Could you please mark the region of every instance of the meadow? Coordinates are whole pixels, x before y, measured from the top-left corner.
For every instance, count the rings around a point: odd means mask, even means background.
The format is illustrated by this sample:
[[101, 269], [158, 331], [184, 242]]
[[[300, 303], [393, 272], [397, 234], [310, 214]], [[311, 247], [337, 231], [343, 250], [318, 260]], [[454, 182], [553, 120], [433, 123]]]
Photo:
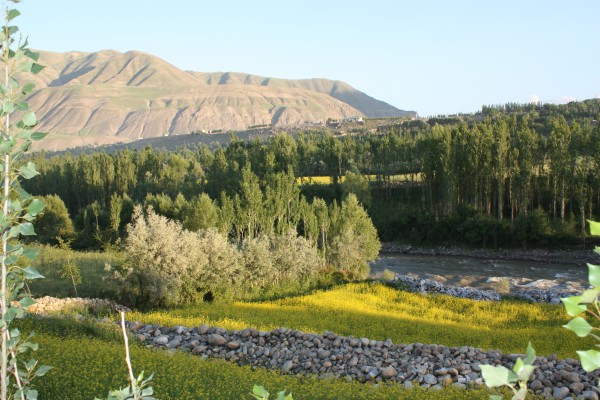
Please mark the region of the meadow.
[[[237, 330], [251, 326], [264, 331], [282, 327], [316, 333], [331, 331], [343, 336], [366, 337], [378, 340], [392, 339], [396, 343], [418, 343], [498, 349], [506, 353], [522, 353], [530, 340], [540, 355], [558, 354], [561, 358], [576, 357], [575, 350], [592, 347], [593, 341], [581, 339], [561, 327], [569, 320], [562, 306], [508, 300], [500, 302], [466, 300], [443, 295], [425, 295], [407, 292], [379, 282], [355, 282], [299, 295], [270, 300], [203, 303], [187, 307], [164, 310], [137, 311], [127, 314], [127, 320], [171, 326], [180, 325], [191, 327], [206, 324]], [[264, 385], [272, 394], [284, 389], [292, 390], [295, 399], [379, 399], [428, 398], [477, 399], [489, 397], [487, 389], [463, 391], [447, 387], [442, 393], [419, 389], [407, 390], [400, 385], [378, 385], [304, 377], [294, 377], [259, 368], [243, 367], [215, 360], [202, 360], [197, 356], [180, 352], [156, 351], [135, 343], [132, 347], [132, 357], [135, 370], [155, 373], [152, 385], [159, 399], [236, 399], [250, 398], [249, 393], [254, 384]], [[85, 399], [107, 393], [108, 389], [125, 385], [125, 370], [122, 342], [112, 323], [101, 325], [69, 319], [27, 319], [19, 323], [24, 331], [34, 330], [40, 347], [37, 357], [41, 362], [55, 367], [37, 385], [42, 399]], [[46, 278], [30, 285], [35, 295], [46, 294], [60, 297], [73, 296], [71, 283], [57, 274], [62, 259], [71, 256], [81, 269], [83, 281], [79, 288], [80, 295], [88, 297], [105, 297], [113, 292], [110, 282], [103, 279], [105, 262], [121, 262], [122, 253], [71, 252], [49, 247], [41, 247], [37, 265]]]

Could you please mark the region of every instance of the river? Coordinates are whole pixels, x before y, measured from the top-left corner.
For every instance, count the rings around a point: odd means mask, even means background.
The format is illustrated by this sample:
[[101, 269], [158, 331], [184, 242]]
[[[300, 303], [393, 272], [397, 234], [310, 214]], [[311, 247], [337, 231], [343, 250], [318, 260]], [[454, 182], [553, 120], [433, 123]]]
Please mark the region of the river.
[[499, 281], [507, 279], [513, 291], [522, 288], [548, 288], [580, 290], [586, 285], [588, 269], [584, 262], [580, 265], [572, 264], [514, 260], [481, 259], [462, 256], [417, 255], [383, 253], [375, 262], [371, 263], [371, 276], [375, 278], [382, 278], [385, 268], [397, 274], [417, 276], [423, 278], [435, 279], [445, 284], [456, 286], [467, 286], [482, 289], [492, 289]]

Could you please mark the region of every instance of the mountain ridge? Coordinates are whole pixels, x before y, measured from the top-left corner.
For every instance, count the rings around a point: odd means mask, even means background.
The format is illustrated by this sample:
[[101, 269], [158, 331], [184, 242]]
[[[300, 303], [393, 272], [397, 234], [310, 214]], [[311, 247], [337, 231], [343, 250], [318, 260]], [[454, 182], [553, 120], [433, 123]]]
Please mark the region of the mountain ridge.
[[218, 130], [239, 130], [254, 125], [270, 125], [283, 126], [310, 123], [324, 123], [328, 118], [337, 119], [357, 116], [364, 117], [392, 117], [415, 116], [414, 112], [400, 110], [382, 101], [373, 98], [342, 81], [319, 78], [291, 80], [234, 72], [206, 72], [185, 71], [152, 54], [137, 51], [119, 52], [112, 49], [90, 53], [73, 51], [65, 53], [40, 51], [40, 63], [47, 67], [38, 75], [22, 77], [36, 84], [36, 89], [28, 98], [31, 109], [35, 111], [39, 121], [38, 130], [52, 133], [44, 146], [56, 149], [82, 145], [99, 145], [142, 138], [185, 134]]

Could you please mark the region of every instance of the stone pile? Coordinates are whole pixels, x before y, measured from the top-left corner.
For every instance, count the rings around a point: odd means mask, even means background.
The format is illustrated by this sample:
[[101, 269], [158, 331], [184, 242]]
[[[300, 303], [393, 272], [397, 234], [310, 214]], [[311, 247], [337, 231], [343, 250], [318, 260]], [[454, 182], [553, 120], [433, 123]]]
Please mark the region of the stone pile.
[[456, 297], [477, 300], [491, 300], [498, 301], [504, 298], [517, 298], [533, 302], [544, 302], [554, 304], [560, 304], [560, 297], [566, 297], [574, 295], [574, 292], [549, 289], [522, 289], [507, 295], [502, 295], [490, 290], [482, 290], [466, 287], [448, 286], [434, 280], [417, 278], [407, 275], [396, 275], [391, 282], [403, 289], [414, 292], [427, 293], [437, 293], [449, 295]]
[[[271, 331], [261, 331], [251, 328], [235, 331], [205, 325], [189, 328], [178, 326], [172, 328], [129, 322], [129, 328], [136, 338], [147, 346], [186, 351], [204, 358], [215, 358], [224, 359], [242, 365], [252, 365], [281, 370], [285, 373], [297, 375], [313, 375], [365, 382], [394, 382], [403, 384], [407, 388], [418, 385], [436, 390], [449, 386], [465, 388], [471, 385], [483, 385], [480, 364], [513, 366], [518, 356], [502, 354], [498, 351], [486, 351], [470, 347], [449, 347], [417, 343], [411, 344], [394, 344], [391, 339], [380, 341], [364, 338], [344, 337], [331, 332], [325, 332], [321, 335], [283, 328]], [[536, 358], [536, 363], [539, 367], [532, 376], [529, 386], [535, 393], [546, 398], [598, 399], [598, 394], [592, 390], [600, 376], [600, 372], [584, 373], [578, 360], [570, 359], [559, 360], [554, 356]]]
[[424, 294], [431, 293], [436, 293], [448, 295], [456, 297], [477, 300], [491, 300], [498, 301], [502, 299], [501, 295], [493, 291], [487, 290], [482, 290], [466, 287], [462, 287], [448, 286], [434, 280], [417, 278], [407, 275], [396, 275], [392, 281], [393, 284], [398, 286], [403, 289], [413, 292], [419, 292]]
[[116, 303], [110, 300], [93, 298], [58, 298], [47, 296], [35, 299], [36, 303], [28, 308], [27, 312], [41, 315], [56, 314], [75, 310], [76, 311], [80, 311], [87, 310], [95, 314], [103, 312], [107, 310], [115, 310]]

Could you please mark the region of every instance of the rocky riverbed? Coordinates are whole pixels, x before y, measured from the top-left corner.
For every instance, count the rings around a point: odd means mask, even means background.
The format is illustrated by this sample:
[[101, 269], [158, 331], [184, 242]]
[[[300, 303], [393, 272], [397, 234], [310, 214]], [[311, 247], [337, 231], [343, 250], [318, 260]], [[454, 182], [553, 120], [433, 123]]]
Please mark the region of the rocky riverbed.
[[481, 290], [468, 287], [462, 287], [445, 285], [435, 280], [429, 279], [423, 279], [407, 275], [397, 275], [392, 279], [391, 283], [400, 288], [413, 292], [417, 292], [425, 294], [432, 293], [443, 294], [461, 298], [465, 298], [475, 300], [487, 300], [498, 301], [504, 298], [515, 298], [533, 302], [542, 302], [554, 304], [559, 304], [562, 297], [574, 296], [577, 292], [573, 290], [566, 290], [553, 288], [545, 289], [534, 288], [530, 289], [522, 289], [506, 294], [501, 294], [491, 290]]
[[[281, 370], [285, 373], [301, 376], [310, 375], [368, 382], [395, 382], [408, 388], [418, 385], [436, 390], [449, 386], [467, 388], [471, 385], [483, 385], [480, 364], [513, 366], [518, 355], [501, 353], [495, 350], [487, 351], [466, 346], [454, 347], [416, 343], [411, 344], [393, 343], [391, 339], [380, 341], [370, 339], [339, 336], [332, 332], [317, 334], [282, 328], [271, 331], [262, 331], [251, 328], [235, 331], [204, 325], [197, 327], [167, 327], [133, 322], [128, 325], [136, 339], [151, 347], [186, 351], [204, 358], [219, 358], [242, 365], [251, 365]], [[548, 357], [538, 357], [536, 363], [537, 367], [528, 386], [537, 394], [549, 399], [599, 399], [593, 388], [600, 376], [600, 371], [586, 374], [578, 361], [570, 358], [560, 360], [552, 355]]]
[[524, 260], [540, 262], [555, 262], [577, 264], [589, 262], [593, 263], [595, 262], [600, 263], [600, 255], [595, 252], [591, 249], [587, 250], [555, 250], [537, 249], [525, 250], [515, 249], [505, 250], [483, 249], [472, 249], [466, 248], [441, 246], [432, 248], [425, 248], [387, 242], [389, 243], [382, 243], [381, 253], [423, 255], [456, 256], [472, 257], [487, 260]]

